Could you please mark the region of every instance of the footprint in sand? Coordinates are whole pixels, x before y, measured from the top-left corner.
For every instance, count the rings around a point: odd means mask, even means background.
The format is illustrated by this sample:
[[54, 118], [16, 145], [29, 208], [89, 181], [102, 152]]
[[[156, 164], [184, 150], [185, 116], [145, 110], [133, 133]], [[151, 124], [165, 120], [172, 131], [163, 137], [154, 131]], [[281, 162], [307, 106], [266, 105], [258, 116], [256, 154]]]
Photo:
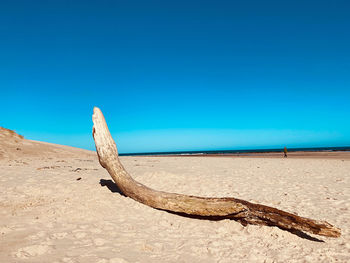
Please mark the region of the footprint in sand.
[[96, 238], [98, 239], [94, 239], [93, 241], [96, 246], [103, 246], [106, 242], [107, 241], [101, 238]]
[[19, 258], [25, 258], [39, 256], [49, 252], [49, 246], [47, 245], [31, 245], [33, 246], [29, 246], [19, 249], [15, 254], [15, 256]]
[[84, 232], [79, 232], [77, 233], [73, 236], [77, 239], [81, 239], [85, 237], [86, 237], [87, 234]]
[[35, 240], [41, 239], [46, 236], [46, 233], [43, 231], [41, 231], [37, 233], [26, 238], [30, 239]]
[[68, 234], [67, 232], [64, 232], [60, 233], [55, 233], [50, 236], [51, 239], [61, 239], [65, 238]]

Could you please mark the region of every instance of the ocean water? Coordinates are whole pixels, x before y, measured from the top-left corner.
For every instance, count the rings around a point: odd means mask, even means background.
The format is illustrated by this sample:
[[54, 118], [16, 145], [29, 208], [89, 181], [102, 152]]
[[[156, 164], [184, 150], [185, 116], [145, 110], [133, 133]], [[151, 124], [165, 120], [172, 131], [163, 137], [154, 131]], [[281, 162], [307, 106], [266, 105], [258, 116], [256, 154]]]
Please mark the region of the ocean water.
[[[280, 148], [278, 149], [260, 149], [238, 150], [213, 150], [205, 151], [207, 150], [199, 151], [184, 151], [162, 152], [153, 152], [131, 153], [122, 153], [118, 155], [122, 156], [136, 156], [159, 155], [180, 155], [178, 156], [185, 155], [215, 155], [236, 154], [259, 153], [264, 153], [283, 152], [284, 148]], [[350, 145], [345, 147], [325, 147], [303, 148], [287, 148], [288, 152], [299, 152], [297, 151], [306, 152], [322, 152], [345, 151], [350, 151]]]

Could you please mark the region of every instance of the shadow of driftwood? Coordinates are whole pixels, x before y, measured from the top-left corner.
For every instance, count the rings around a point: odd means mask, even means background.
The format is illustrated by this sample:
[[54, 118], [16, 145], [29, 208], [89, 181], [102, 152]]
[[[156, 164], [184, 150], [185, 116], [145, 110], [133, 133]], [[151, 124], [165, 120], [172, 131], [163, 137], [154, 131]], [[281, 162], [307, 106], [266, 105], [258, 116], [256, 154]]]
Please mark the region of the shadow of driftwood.
[[320, 242], [322, 243], [326, 241], [319, 239], [315, 237], [313, 237], [301, 231], [297, 231], [287, 230], [288, 231], [291, 233], [296, 235], [300, 237], [301, 238], [306, 239], [311, 241]]
[[[244, 226], [245, 226], [249, 225], [243, 220], [238, 219], [240, 218], [233, 218], [230, 216], [206, 216], [192, 215], [181, 213], [171, 211], [163, 210], [169, 213], [189, 218], [203, 220], [219, 221], [227, 219], [236, 221], [240, 223]], [[315, 237], [311, 236], [306, 233], [299, 230], [295, 230], [285, 229], [278, 227], [281, 229], [296, 235], [301, 238], [316, 242], [324, 242], [324, 241]], [[276, 227], [278, 226], [271, 225], [271, 227]]]
[[[205, 216], [193, 215], [182, 213], [175, 212], [166, 210], [158, 209], [166, 212], [184, 217], [195, 219], [204, 220], [219, 221], [223, 220], [228, 219], [240, 222], [240, 223], [245, 226], [248, 224], [243, 221], [239, 219], [235, 218], [233, 218], [230, 216]], [[126, 197], [126, 196], [112, 180], [110, 180], [100, 179], [100, 185], [103, 186], [107, 186], [107, 187], [110, 191], [114, 193], [118, 193], [123, 196]], [[316, 242], [324, 242], [323, 240], [313, 237], [299, 230], [295, 230], [285, 229], [279, 228], [281, 229], [289, 232], [296, 235], [301, 238]]]
[[119, 193], [121, 195], [126, 197], [126, 196], [112, 180], [110, 180], [100, 179], [100, 182], [99, 182], [102, 187], [106, 186], [111, 192], [115, 193]]

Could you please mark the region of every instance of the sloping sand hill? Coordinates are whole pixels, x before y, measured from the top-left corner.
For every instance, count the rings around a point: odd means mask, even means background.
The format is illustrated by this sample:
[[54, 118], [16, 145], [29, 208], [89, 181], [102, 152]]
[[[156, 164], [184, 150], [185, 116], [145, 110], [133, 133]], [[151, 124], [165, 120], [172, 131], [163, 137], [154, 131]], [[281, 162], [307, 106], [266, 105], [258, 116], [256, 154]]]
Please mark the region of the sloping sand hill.
[[232, 220], [210, 221], [187, 218], [150, 208], [122, 195], [112, 182], [108, 174], [99, 164], [95, 152], [57, 145], [27, 140], [3, 127], [0, 131], [0, 262], [190, 262], [348, 262], [350, 258], [350, 160], [320, 158], [316, 159], [251, 158], [171, 157], [121, 157], [123, 164], [135, 179], [155, 189], [202, 196], [231, 196], [276, 207], [307, 217], [327, 221], [342, 229], [342, 236], [336, 239], [313, 236], [298, 236], [274, 227], [254, 226], [245, 227]]

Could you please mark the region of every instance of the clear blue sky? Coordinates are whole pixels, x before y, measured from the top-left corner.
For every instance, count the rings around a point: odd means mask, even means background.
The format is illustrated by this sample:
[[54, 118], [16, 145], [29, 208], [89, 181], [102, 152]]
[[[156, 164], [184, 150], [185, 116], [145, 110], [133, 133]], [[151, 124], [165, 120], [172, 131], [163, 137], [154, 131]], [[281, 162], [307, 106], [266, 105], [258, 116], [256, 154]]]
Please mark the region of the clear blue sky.
[[350, 146], [350, 1], [151, 1], [30, 1], [0, 1], [0, 90], [1, 102], [0, 125], [17, 131], [28, 138], [90, 149], [94, 149], [91, 133], [92, 125], [91, 116], [94, 105], [101, 108], [121, 152], [170, 151], [178, 150], [241, 149], [283, 147]]

